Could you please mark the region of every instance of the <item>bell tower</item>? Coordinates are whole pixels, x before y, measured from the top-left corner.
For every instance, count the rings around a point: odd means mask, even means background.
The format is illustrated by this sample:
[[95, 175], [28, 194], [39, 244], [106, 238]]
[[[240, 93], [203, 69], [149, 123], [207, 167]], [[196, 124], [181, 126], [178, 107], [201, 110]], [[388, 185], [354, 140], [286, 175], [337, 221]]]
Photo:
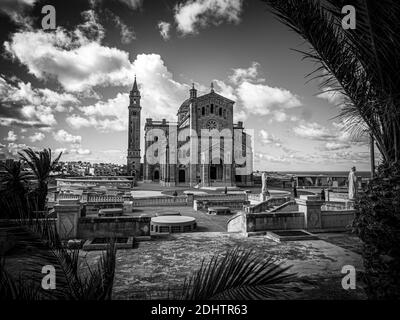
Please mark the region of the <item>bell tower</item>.
[[137, 85], [136, 75], [132, 90], [130, 92], [130, 103], [128, 108], [129, 110], [129, 119], [128, 142], [127, 167], [128, 171], [128, 175], [135, 175], [137, 180], [138, 180], [140, 172], [140, 123], [141, 113], [140, 98], [141, 100], [140, 92]]

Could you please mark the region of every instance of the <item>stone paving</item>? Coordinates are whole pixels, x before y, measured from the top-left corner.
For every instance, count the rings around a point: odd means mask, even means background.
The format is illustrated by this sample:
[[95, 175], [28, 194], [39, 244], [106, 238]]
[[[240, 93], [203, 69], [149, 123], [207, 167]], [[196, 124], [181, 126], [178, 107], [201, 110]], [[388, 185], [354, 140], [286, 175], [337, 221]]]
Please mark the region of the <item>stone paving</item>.
[[[365, 295], [361, 286], [350, 292], [343, 290], [341, 286], [341, 270], [344, 265], [353, 265], [358, 270], [362, 270], [362, 261], [360, 255], [322, 240], [304, 241], [295, 241], [280, 243], [276, 243], [263, 237], [255, 237], [245, 238], [238, 234], [221, 232], [203, 232], [199, 233], [173, 234], [163, 238], [145, 242], [140, 242], [137, 248], [128, 250], [119, 250], [117, 254], [117, 262], [115, 282], [113, 294], [113, 299], [134, 299], [165, 298], [172, 295], [167, 291], [174, 292], [179, 288], [186, 276], [188, 276], [199, 267], [203, 259], [209, 260], [212, 255], [224, 253], [228, 249], [238, 246], [253, 249], [257, 255], [271, 254], [286, 265], [292, 265], [291, 272], [297, 273], [299, 279], [292, 284], [298, 289], [291, 298], [298, 299], [364, 299]], [[86, 254], [89, 260], [98, 258], [99, 252], [90, 252]]]

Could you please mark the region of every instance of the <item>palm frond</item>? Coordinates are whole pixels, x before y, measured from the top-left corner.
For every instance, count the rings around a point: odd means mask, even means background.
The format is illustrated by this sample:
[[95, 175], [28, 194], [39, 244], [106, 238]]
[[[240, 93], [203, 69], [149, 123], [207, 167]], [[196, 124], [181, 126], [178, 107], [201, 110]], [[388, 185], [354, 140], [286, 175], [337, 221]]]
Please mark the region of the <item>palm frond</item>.
[[[314, 79], [321, 79], [321, 88], [327, 87], [342, 94], [344, 98], [339, 115], [340, 119], [349, 119], [348, 124], [352, 126], [357, 134], [372, 133], [385, 162], [390, 162], [398, 160], [400, 155], [400, 149], [398, 136], [400, 129], [400, 112], [398, 106], [400, 102], [400, 62], [398, 58], [400, 51], [400, 33], [398, 21], [400, 14], [400, 4], [394, 0], [375, 1], [371, 0], [320, 0], [261, 0], [269, 6], [273, 14], [283, 23], [300, 35], [310, 46], [307, 51], [300, 51], [306, 59], [310, 59], [318, 64], [318, 68], [309, 74]], [[344, 5], [354, 5], [357, 13], [357, 25], [355, 30], [343, 30], [341, 23], [342, 15], [341, 10]]]
[[284, 291], [286, 283], [294, 279], [296, 275], [286, 272], [291, 268], [283, 266], [270, 256], [263, 257], [255, 254], [252, 250], [244, 250], [239, 248], [235, 248], [226, 252], [222, 257], [217, 255], [212, 257], [208, 263], [203, 259], [200, 269], [191, 276], [185, 280], [183, 287], [181, 298], [187, 300], [241, 300], [275, 298], [281, 298], [285, 296]]

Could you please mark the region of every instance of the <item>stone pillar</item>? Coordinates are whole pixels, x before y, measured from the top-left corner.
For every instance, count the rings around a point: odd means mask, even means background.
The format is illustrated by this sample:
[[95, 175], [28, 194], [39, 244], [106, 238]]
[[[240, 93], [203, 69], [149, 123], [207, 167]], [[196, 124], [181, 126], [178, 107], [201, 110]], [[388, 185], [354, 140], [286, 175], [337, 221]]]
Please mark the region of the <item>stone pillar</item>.
[[209, 165], [207, 164], [202, 164], [201, 167], [201, 173], [202, 171], [201, 178], [201, 182], [202, 186], [209, 186]]
[[174, 164], [170, 164], [170, 178], [171, 186], [175, 186], [176, 184], [176, 178], [175, 180], [176, 172], [176, 165]]
[[223, 167], [223, 180], [226, 186], [232, 186], [232, 165], [230, 164], [224, 164]]
[[317, 196], [309, 196], [301, 195], [299, 199], [295, 199], [299, 207], [299, 211], [304, 213], [304, 217], [305, 221], [304, 220], [305, 229], [310, 231], [314, 230], [318, 230], [322, 228], [321, 219], [321, 206], [324, 202], [320, 200], [319, 201]]
[[85, 191], [84, 190], [81, 196], [81, 203], [87, 203], [88, 201], [89, 196], [89, 192]]
[[132, 213], [133, 211], [133, 201], [128, 201], [130, 200], [126, 201], [126, 199], [123, 203], [123, 212], [124, 214], [128, 213]]
[[194, 194], [192, 193], [187, 193], [187, 205], [189, 206], [193, 206], [194, 196]]
[[195, 164], [190, 164], [189, 167], [189, 184], [190, 186], [194, 186], [197, 185], [197, 165]]
[[55, 205], [55, 210], [57, 214], [57, 231], [59, 235], [61, 240], [75, 239], [77, 238], [78, 224], [80, 213], [80, 206], [77, 201], [67, 200], [60, 200], [59, 204]]

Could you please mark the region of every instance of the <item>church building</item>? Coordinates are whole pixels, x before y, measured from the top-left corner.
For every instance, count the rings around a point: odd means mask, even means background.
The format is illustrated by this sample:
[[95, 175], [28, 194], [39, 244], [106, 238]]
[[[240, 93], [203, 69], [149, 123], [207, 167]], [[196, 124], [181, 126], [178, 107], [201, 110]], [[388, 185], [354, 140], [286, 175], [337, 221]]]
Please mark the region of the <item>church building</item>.
[[[197, 91], [193, 85], [189, 92], [189, 96], [178, 109], [176, 122], [171, 122], [164, 119], [157, 121], [147, 117], [144, 128], [144, 143], [143, 180], [149, 182], [157, 182], [165, 186], [198, 186], [203, 187], [212, 186], [216, 187], [225, 186], [253, 186], [252, 171], [253, 154], [250, 135], [246, 134], [242, 122], [233, 123], [233, 115], [235, 102], [215, 92], [212, 83], [210, 92], [197, 97]], [[129, 173], [138, 175], [140, 171], [140, 118], [141, 110], [139, 89], [135, 78], [133, 88], [130, 94], [128, 152], [127, 161]], [[155, 150], [154, 146], [162, 146]], [[217, 137], [212, 136], [217, 133]]]

